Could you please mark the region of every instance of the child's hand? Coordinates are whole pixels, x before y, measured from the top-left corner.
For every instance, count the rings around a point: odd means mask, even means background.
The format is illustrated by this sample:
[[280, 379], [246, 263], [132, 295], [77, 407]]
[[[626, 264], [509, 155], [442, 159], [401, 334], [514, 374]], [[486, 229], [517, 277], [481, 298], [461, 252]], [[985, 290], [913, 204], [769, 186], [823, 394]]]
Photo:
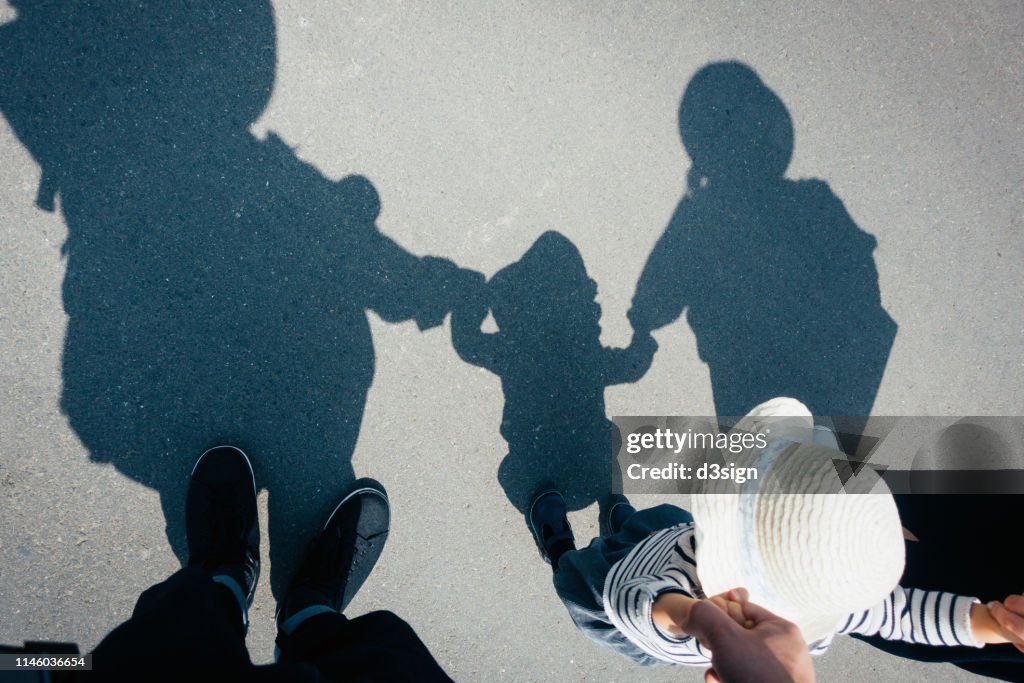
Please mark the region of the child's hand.
[[658, 344], [650, 332], [643, 333], [634, 331], [630, 346], [624, 349], [612, 349], [608, 350], [607, 362], [605, 378], [607, 385], [636, 382], [646, 374], [652, 363]]
[[[658, 597], [652, 608], [652, 620], [661, 631], [674, 637], [681, 638], [690, 634], [688, 624], [692, 607], [701, 600], [676, 592], [668, 592]], [[707, 600], [721, 610], [741, 626], [751, 627], [755, 624], [745, 616], [743, 604], [749, 597], [745, 589], [736, 589], [712, 597]]]
[[420, 259], [417, 282], [418, 290], [424, 298], [424, 305], [420, 306], [415, 318], [419, 329], [426, 330], [441, 324], [453, 305], [453, 284], [457, 279], [457, 275], [461, 270], [456, 264], [445, 258], [426, 256]]
[[486, 297], [486, 279], [483, 273], [467, 269], [460, 269], [459, 278], [459, 290], [461, 295], [468, 299], [471, 298], [475, 299]]
[[729, 616], [738, 624], [747, 628], [752, 628], [754, 625], [754, 621], [746, 616], [744, 609], [749, 600], [749, 592], [744, 588], [736, 588], [709, 598], [709, 601], [723, 611]]
[[486, 278], [483, 274], [476, 271], [460, 268], [453, 291], [454, 299], [452, 310], [457, 312], [462, 311], [473, 317], [479, 317], [480, 321], [486, 316], [488, 307], [487, 300]]
[[[989, 614], [1006, 638], [1005, 642], [1011, 642], [1019, 651], [1024, 652], [1024, 595], [1011, 595], [1001, 602], [995, 601], [988, 603], [987, 608]], [[972, 629], [974, 625], [973, 610], [972, 610]]]
[[[1019, 650], [1024, 651], [1024, 623], [1019, 614], [1012, 614], [1005, 605], [995, 601], [987, 605], [978, 603], [971, 606], [970, 619], [972, 634], [979, 643], [994, 644], [1013, 643]], [[1007, 597], [1007, 602], [1016, 607], [1024, 608], [1024, 596], [1015, 595]], [[997, 613], [1001, 619], [995, 618]], [[1007, 624], [1009, 628], [1002, 624]]]
[[649, 356], [653, 357], [658, 348], [657, 342], [649, 331], [641, 332], [634, 330], [631, 341], [630, 349], [644, 356]]
[[451, 324], [452, 344], [457, 353], [465, 362], [497, 372], [496, 360], [498, 352], [496, 341], [497, 333], [481, 331], [481, 326], [487, 317], [490, 306], [489, 293], [484, 275], [475, 271], [459, 269], [457, 290], [453, 297]]
[[636, 333], [643, 335], [649, 335], [651, 332], [651, 326], [647, 324], [646, 320], [637, 311], [635, 305], [627, 311], [627, 318], [630, 322]]
[[814, 683], [815, 675], [808, 648], [797, 626], [744, 598], [740, 602], [752, 625], [741, 629], [709, 604], [715, 604], [714, 599], [695, 603], [688, 624], [691, 633], [711, 651], [712, 668], [705, 672], [705, 681], [757, 681], [761, 683]]

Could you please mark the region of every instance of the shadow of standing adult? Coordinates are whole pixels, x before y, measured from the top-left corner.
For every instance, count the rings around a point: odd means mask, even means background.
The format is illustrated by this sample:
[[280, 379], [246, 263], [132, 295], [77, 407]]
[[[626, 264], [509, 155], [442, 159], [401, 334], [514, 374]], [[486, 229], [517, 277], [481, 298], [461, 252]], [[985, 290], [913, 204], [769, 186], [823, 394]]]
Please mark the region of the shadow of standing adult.
[[869, 415], [898, 326], [882, 307], [873, 253], [877, 240], [857, 226], [825, 182], [818, 180], [793, 181], [783, 177], [793, 151], [793, 126], [785, 105], [748, 66], [735, 62], [707, 64], [691, 80], [682, 99], [678, 118], [683, 143], [691, 159], [687, 191], [648, 260], [638, 283], [629, 316], [636, 331], [655, 330], [673, 322], [685, 311], [702, 359], [708, 366], [718, 415], [738, 416], [773, 396], [798, 396], [816, 415]]
[[422, 329], [440, 324], [451, 304], [454, 263], [408, 253], [376, 228], [381, 203], [373, 184], [358, 175], [335, 182], [301, 160], [274, 134], [260, 141], [248, 131], [269, 100], [276, 69], [274, 16], [269, 0], [231, 0], [215, 3], [106, 2], [14, 2], [19, 18], [0, 29], [0, 110], [43, 171], [37, 203], [42, 210], [60, 210], [68, 229], [63, 301], [68, 320], [63, 359], [62, 407], [93, 461], [111, 463], [127, 476], [159, 492], [172, 548], [184, 560], [183, 500], [191, 464], [203, 449], [227, 440], [253, 455], [258, 484], [268, 490], [273, 591], [281, 595], [304, 540], [335, 503], [335, 496], [354, 478], [351, 461], [374, 368], [374, 350], [366, 312], [371, 309], [388, 321], [415, 319]]

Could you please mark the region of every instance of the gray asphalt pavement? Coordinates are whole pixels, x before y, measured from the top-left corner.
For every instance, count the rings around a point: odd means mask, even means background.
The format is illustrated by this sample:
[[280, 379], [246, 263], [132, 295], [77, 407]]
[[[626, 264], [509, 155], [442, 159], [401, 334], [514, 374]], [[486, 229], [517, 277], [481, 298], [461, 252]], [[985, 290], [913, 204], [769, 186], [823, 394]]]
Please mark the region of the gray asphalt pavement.
[[[276, 36], [271, 89], [249, 129], [257, 141], [276, 135], [325, 179], [365, 175], [380, 195], [379, 230], [413, 254], [441, 256], [490, 276], [521, 257], [542, 232], [556, 229], [575, 243], [598, 290], [602, 344], [626, 347], [632, 331], [626, 313], [645, 264], [685, 191], [690, 160], [680, 141], [678, 110], [684, 89], [701, 66], [730, 59], [748, 65], [784, 104], [793, 124], [793, 155], [784, 176], [824, 181], [859, 229], [873, 236], [881, 304], [898, 327], [872, 410], [878, 415], [1020, 415], [1024, 409], [1024, 9], [1019, 2], [714, 3], [384, 2], [273, 2]], [[194, 442], [172, 443], [155, 427], [122, 450], [146, 466], [91, 452], [83, 415], [122, 408], [61, 394], [88, 384], [67, 365], [88, 369], [88, 354], [65, 346], [82, 310], [102, 325], [143, 275], [127, 270], [110, 290], [65, 286], [69, 267], [102, 269], [63, 245], [87, 222], [119, 210], [62, 187], [47, 212], [41, 163], [82, 174], [110, 172], [85, 154], [69, 166], [44, 126], [29, 143], [10, 117], [0, 117], [0, 644], [30, 639], [72, 640], [89, 649], [128, 615], [139, 593], [179, 567], [160, 497], [154, 487], [164, 465], [135, 450], [161, 442], [176, 463], [195, 460], [199, 445], [238, 434], [200, 416]], [[641, 670], [593, 645], [575, 630], [552, 590], [549, 571], [496, 477], [508, 446], [499, 432], [505, 398], [499, 376], [462, 361], [451, 345], [450, 323], [421, 331], [414, 321], [390, 322], [370, 311], [373, 373], [361, 422], [353, 424], [352, 472], [384, 482], [393, 503], [393, 531], [378, 567], [350, 608], [352, 613], [389, 608], [410, 622], [456, 681], [699, 681], [697, 670]], [[715, 411], [710, 374], [685, 316], [654, 333], [660, 347], [643, 379], [604, 391], [607, 415], [709, 415]], [[308, 495], [332, 497], [317, 484], [336, 462], [275, 454], [274, 416], [292, 418], [284, 400], [258, 415], [269, 435], [245, 443], [261, 474], [289, 484], [259, 498], [265, 528], [269, 509], [301, 505]], [[952, 666], [901, 660], [841, 637], [817, 665], [821, 681], [980, 681]], [[248, 641], [255, 662], [271, 660], [275, 636], [268, 544]], [[169, 217], [194, 199], [122, 179], [129, 204]], [[175, 235], [175, 258], [203, 260], [204, 237], [185, 231]], [[577, 537], [585, 542], [597, 532], [597, 506], [571, 513]], [[190, 60], [189, 27], [177, 27], [166, 64]], [[97, 250], [149, 250], [146, 237], [107, 237]], [[185, 98], [167, 104], [167, 130], [188, 117], [195, 103]], [[173, 401], [136, 413], [151, 424], [171, 425]], [[73, 110], [72, 96], [44, 78], [30, 83]], [[226, 77], [196, 72], [206, 94], [230, 91]], [[0, 21], [9, 29], [29, 11], [0, 2]], [[302, 417], [304, 428], [333, 434], [327, 414]], [[91, 340], [100, 354], [119, 355], [114, 334]], [[155, 75], [142, 69], [132, 94], [159, 88]], [[140, 302], [151, 319], [171, 321], [181, 313]], [[340, 353], [324, 332], [304, 352]], [[287, 242], [289, 222], [271, 211], [276, 243]], [[26, 87], [6, 63], [0, 91]], [[295, 344], [307, 319], [296, 315], [293, 337], [272, 344]], [[104, 447], [117, 448], [116, 421], [110, 421]], [[120, 155], [146, 155], [147, 139]], [[187, 358], [168, 372], [189, 378]], [[59, 158], [41, 162], [33, 149], [45, 149]], [[133, 381], [154, 376], [133, 365]], [[102, 158], [105, 139], [97, 132], [95, 153]], [[196, 326], [186, 343], [203, 347]], [[663, 499], [639, 496], [640, 508]], [[189, 427], [185, 417], [167, 435]], [[131, 195], [148, 187], [157, 197]]]

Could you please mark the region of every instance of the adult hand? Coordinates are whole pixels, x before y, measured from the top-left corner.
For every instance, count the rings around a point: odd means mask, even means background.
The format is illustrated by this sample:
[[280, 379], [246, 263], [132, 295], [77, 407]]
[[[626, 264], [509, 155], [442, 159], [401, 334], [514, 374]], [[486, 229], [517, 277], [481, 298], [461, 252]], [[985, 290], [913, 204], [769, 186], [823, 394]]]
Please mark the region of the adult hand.
[[742, 589], [731, 591], [732, 599], [741, 603], [748, 626], [744, 627], [713, 601], [700, 601], [691, 608], [686, 629], [712, 651], [712, 668], [705, 673], [705, 681], [713, 683], [814, 683], [815, 675], [807, 645], [795, 625], [762, 607], [746, 601], [746, 591]]
[[1001, 627], [1014, 637], [1013, 643], [1018, 650], [1024, 653], [1024, 595], [1011, 595], [1001, 602], [995, 601], [988, 604], [990, 614]]

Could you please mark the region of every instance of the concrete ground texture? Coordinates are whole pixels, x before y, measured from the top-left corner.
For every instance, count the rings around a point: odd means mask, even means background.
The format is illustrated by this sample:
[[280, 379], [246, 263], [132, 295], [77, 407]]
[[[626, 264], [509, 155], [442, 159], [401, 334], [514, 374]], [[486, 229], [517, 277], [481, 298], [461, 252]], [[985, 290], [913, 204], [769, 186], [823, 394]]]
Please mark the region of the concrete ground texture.
[[[451, 322], [417, 283], [388, 295], [392, 274], [384, 265], [365, 281], [351, 262], [394, 250], [399, 281], [406, 255], [441, 257], [490, 277], [525, 254], [546, 230], [568, 237], [597, 287], [602, 346], [628, 347], [633, 329], [626, 315], [649, 257], [684, 197], [693, 161], [681, 141], [679, 108], [688, 85], [706, 65], [731, 61], [773, 93], [792, 125], [792, 152], [783, 177], [831, 194], [858, 230], [870, 236], [880, 305], [897, 327], [865, 403], [875, 415], [1021, 415], [1024, 408], [1024, 7], [1018, 2], [641, 3], [270, 2], [232, 0], [207, 10], [154, 3], [97, 8], [77, 3], [0, 3], [0, 589], [0, 644], [35, 639], [76, 641], [86, 651], [129, 615], [139, 593], [179, 568], [183, 549], [182, 496], [189, 469], [202, 449], [225, 439], [242, 445], [256, 463], [264, 565], [247, 638], [254, 662], [272, 660], [275, 599], [286, 566], [345, 482], [368, 475], [387, 486], [393, 509], [392, 531], [380, 562], [348, 613], [388, 608], [410, 622], [448, 673], [458, 681], [697, 681], [700, 670], [641, 669], [589, 642], [569, 620], [514, 502], [529, 484], [518, 473], [498, 481], [509, 445], [501, 430], [507, 400], [526, 416], [531, 402], [509, 389], [530, 366], [531, 345], [520, 344], [505, 376], [463, 360], [452, 345]], [[653, 332], [659, 347], [649, 368], [637, 381], [597, 386], [587, 406], [615, 415], [713, 415], [717, 403], [708, 359], [729, 343], [699, 341], [692, 311]], [[981, 681], [953, 666], [901, 660], [844, 636], [816, 664], [820, 681]], [[586, 501], [569, 515], [582, 544], [597, 533], [597, 505]], [[552, 312], [543, 288], [523, 288], [515, 310]], [[674, 266], [690, 283], [704, 278], [685, 248]], [[761, 164], [756, 152], [721, 156], [737, 168]], [[767, 300], [791, 282], [781, 262]], [[750, 238], [735, 253], [770, 253], [770, 247]], [[835, 367], [836, 382], [857, 370], [855, 357]], [[525, 444], [530, 427], [517, 423], [503, 432]], [[634, 496], [638, 508], [673, 498]], [[418, 296], [432, 312], [407, 310]], [[796, 321], [795, 338], [815, 336]]]

